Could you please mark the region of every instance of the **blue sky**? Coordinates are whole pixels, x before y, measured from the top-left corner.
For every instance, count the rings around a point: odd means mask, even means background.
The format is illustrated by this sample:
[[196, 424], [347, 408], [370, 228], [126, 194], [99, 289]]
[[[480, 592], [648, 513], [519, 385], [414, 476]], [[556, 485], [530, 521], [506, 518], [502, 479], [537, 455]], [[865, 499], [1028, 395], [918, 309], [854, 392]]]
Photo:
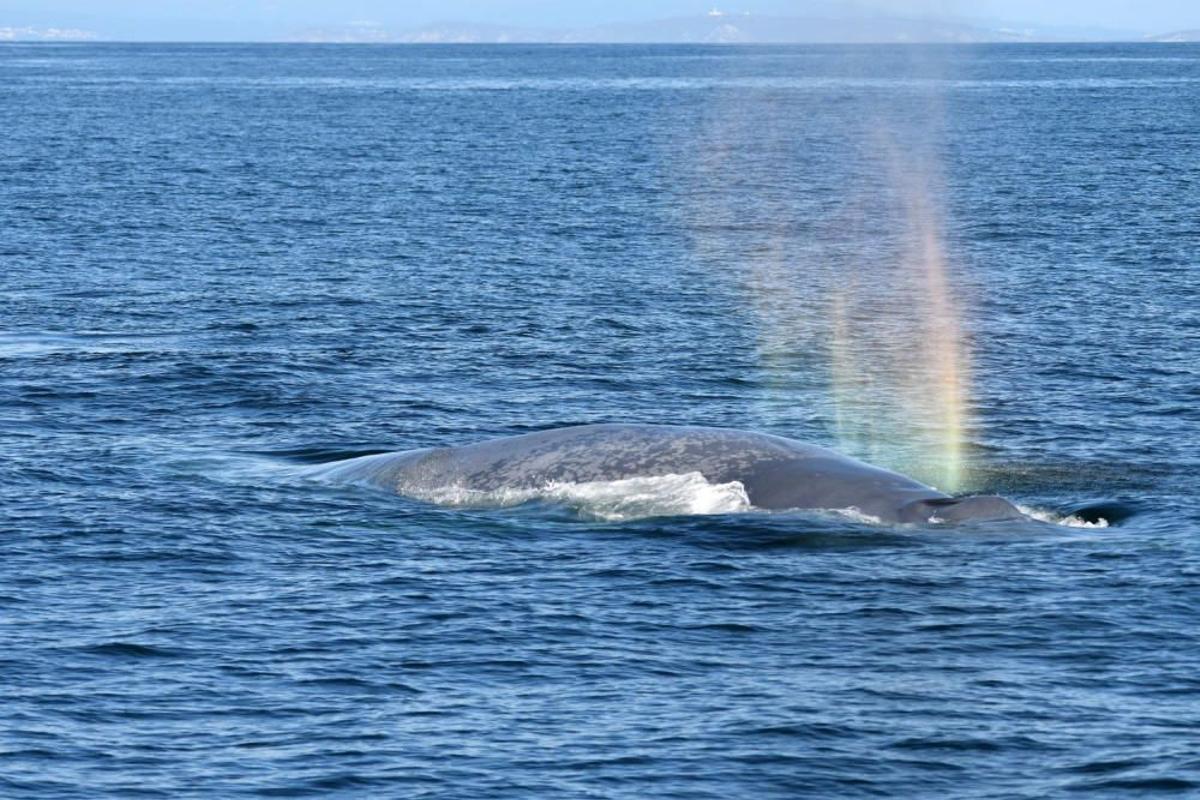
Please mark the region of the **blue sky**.
[[[405, 0], [396, 3], [383, 0], [0, 0], [0, 26], [71, 27], [93, 30], [104, 37], [134, 39], [273, 38], [299, 28], [369, 22], [396, 29], [449, 20], [547, 27], [564, 27], [695, 14], [707, 11], [713, 3], [693, 0], [559, 0]], [[1200, 27], [1200, 0], [893, 0], [860, 0], [860, 4], [900, 13], [934, 14], [1038, 24], [1096, 27], [1151, 33]], [[847, 0], [732, 0], [716, 4], [721, 10], [797, 16], [814, 7], [848, 4]]]

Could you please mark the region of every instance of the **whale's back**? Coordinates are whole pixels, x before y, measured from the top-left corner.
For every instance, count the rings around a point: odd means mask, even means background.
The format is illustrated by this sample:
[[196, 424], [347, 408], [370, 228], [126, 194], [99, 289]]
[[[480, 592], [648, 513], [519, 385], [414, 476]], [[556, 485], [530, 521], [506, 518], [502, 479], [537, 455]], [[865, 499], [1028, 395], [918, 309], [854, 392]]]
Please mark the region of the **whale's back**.
[[882, 519], [896, 519], [896, 509], [914, 499], [945, 496], [910, 478], [857, 461], [821, 447], [771, 435], [730, 429], [682, 426], [603, 424], [553, 429], [454, 447], [410, 451], [355, 459], [326, 472], [337, 479], [366, 481], [414, 497], [438, 496], [451, 490], [479, 494], [544, 488], [551, 485], [575, 484], [698, 473], [711, 484], [741, 483], [752, 506], [767, 509], [806, 508], [854, 508]]
[[818, 453], [822, 449], [771, 436], [728, 429], [673, 426], [605, 424], [555, 429], [477, 443], [461, 447], [432, 451], [422, 465], [427, 471], [423, 477], [461, 482], [464, 487], [485, 491], [506, 488], [527, 488], [552, 483], [577, 483], [698, 472], [711, 482], [738, 480], [756, 465], [779, 462]]

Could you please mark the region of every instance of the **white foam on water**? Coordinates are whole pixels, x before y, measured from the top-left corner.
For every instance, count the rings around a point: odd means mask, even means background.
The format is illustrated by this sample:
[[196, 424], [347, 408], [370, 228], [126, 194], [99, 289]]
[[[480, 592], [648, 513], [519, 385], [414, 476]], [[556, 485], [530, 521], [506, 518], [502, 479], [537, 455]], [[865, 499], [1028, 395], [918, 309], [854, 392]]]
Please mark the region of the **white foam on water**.
[[1100, 529], [1109, 527], [1109, 522], [1102, 517], [1093, 523], [1073, 515], [1064, 515], [1050, 511], [1017, 504], [1017, 509], [1030, 518], [1046, 523], [1068, 527], [1081, 528]]
[[659, 516], [724, 514], [746, 511], [752, 508], [742, 482], [710, 483], [698, 472], [591, 482], [553, 482], [539, 488], [481, 491], [452, 486], [433, 489], [399, 486], [401, 494], [442, 505], [466, 507], [507, 507], [535, 501], [557, 504], [573, 509], [582, 516], [605, 521], [620, 521]]
[[871, 525], [880, 525], [884, 523], [881, 518], [865, 513], [855, 507], [849, 507], [841, 509], [832, 509], [831, 512], [852, 522]]

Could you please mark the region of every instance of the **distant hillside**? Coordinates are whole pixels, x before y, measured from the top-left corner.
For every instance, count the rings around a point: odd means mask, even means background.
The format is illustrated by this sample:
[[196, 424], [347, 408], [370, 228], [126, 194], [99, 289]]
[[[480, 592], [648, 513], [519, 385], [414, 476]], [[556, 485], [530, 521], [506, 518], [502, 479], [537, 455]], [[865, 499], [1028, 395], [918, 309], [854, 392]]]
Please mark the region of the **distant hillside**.
[[1146, 37], [1148, 41], [1169, 43], [1173, 42], [1177, 43], [1182, 42], [1200, 42], [1200, 29], [1194, 29], [1175, 32], [1150, 37]]
[[90, 31], [71, 28], [0, 27], [0, 41], [84, 41], [96, 39], [96, 34]]
[[741, 14], [737, 15], [710, 15], [670, 19], [641, 24], [636, 23], [607, 25], [578, 32], [579, 41], [634, 42], [735, 43], [977, 42], [1022, 40], [1021, 34], [991, 30], [961, 22], [869, 16], [845, 18], [809, 17], [776, 17]]
[[557, 43], [571, 41], [570, 31], [458, 22], [447, 22], [430, 25], [419, 29], [404, 32], [396, 36], [395, 41], [409, 43]]
[[433, 25], [398, 34], [393, 40], [403, 42], [539, 42], [562, 43], [814, 43], [973, 42], [1024, 41], [1031, 37], [1015, 31], [991, 29], [963, 22], [866, 15], [837, 18], [821, 16], [789, 17], [710, 13], [705, 15], [630, 23], [620, 23], [568, 30], [545, 30], [453, 23]]
[[[810, 2], [804, 4], [805, 13], [794, 16], [765, 16], [714, 11], [707, 14], [650, 21], [615, 23], [581, 28], [559, 29], [462, 22], [443, 22], [408, 30], [392, 31], [371, 23], [300, 31], [287, 38], [292, 41], [327, 42], [476, 43], [910, 43], [943, 43], [1133, 41], [1141, 39], [1140, 33], [1087, 27], [1041, 27], [1012, 22], [998, 22], [928, 17], [908, 17], [865, 12], [855, 6]], [[1190, 41], [1199, 35], [1193, 30], [1155, 39], [1162, 41]]]
[[289, 36], [285, 37], [285, 41], [316, 43], [385, 43], [397, 41], [396, 36], [383, 28], [373, 23], [357, 23], [338, 27], [328, 28], [311, 28], [295, 32]]

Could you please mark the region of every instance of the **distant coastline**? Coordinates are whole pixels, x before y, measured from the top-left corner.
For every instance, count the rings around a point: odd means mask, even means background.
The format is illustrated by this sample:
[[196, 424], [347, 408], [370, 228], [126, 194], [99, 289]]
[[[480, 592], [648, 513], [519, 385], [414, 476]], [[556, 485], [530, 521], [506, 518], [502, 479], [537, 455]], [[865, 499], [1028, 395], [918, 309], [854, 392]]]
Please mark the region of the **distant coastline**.
[[374, 43], [603, 44], [950, 44], [1025, 42], [1095, 42], [1200, 41], [1200, 30], [1148, 36], [1135, 32], [1086, 28], [1050, 28], [1027, 24], [993, 23], [937, 18], [915, 18], [883, 15], [813, 16], [776, 16], [711, 12], [703, 15], [565, 29], [541, 28], [448, 21], [397, 31], [371, 23], [299, 30], [284, 38], [289, 41], [336, 43]]
[[[395, 27], [375, 22], [353, 22], [343, 25], [311, 27], [282, 31], [278, 34], [204, 38], [197, 35], [196, 41], [395, 44], [409, 43], [440, 44], [928, 44], [1118, 42], [1186, 43], [1200, 41], [1200, 29], [1187, 29], [1149, 35], [1134, 31], [1076, 27], [1051, 27], [1009, 22], [991, 22], [951, 18], [909, 17], [869, 14], [834, 16], [776, 16], [722, 12], [714, 10], [705, 14], [639, 22], [623, 22], [575, 28], [549, 28], [461, 21], [445, 21], [411, 28]], [[131, 41], [181, 41], [177, 39], [133, 39], [68, 25], [44, 27], [0, 25], [0, 42]]]

